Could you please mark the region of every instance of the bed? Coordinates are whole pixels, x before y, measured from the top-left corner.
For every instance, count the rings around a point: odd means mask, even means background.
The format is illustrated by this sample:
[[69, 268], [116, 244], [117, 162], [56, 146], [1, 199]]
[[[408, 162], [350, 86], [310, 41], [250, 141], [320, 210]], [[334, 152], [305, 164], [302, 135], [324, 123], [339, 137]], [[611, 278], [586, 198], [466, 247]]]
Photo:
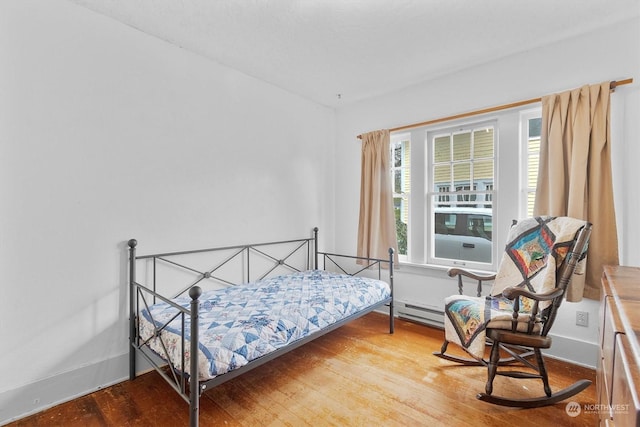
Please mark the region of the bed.
[[393, 249], [389, 250], [389, 259], [364, 258], [318, 251], [318, 229], [314, 228], [312, 237], [281, 241], [146, 255], [136, 255], [138, 242], [134, 239], [129, 240], [129, 292], [130, 380], [135, 379], [137, 372], [136, 362], [141, 359], [150, 364], [189, 405], [190, 426], [198, 426], [200, 396], [206, 390], [236, 377], [374, 310], [389, 307], [389, 333], [393, 333]]

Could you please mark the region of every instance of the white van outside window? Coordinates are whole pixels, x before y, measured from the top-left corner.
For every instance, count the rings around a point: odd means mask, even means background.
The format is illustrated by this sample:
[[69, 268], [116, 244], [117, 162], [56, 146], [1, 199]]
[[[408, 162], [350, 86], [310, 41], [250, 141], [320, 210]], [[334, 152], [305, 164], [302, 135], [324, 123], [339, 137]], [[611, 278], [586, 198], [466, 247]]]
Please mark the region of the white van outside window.
[[491, 263], [492, 257], [492, 210], [484, 208], [455, 208], [436, 208], [434, 215], [434, 254], [436, 258], [485, 263]]

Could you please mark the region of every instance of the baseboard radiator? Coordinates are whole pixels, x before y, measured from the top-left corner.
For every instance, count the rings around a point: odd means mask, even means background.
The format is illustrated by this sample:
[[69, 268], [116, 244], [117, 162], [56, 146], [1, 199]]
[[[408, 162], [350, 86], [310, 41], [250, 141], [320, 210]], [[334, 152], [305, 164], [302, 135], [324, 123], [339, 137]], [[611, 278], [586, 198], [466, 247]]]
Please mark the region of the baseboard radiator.
[[404, 301], [395, 301], [395, 310], [398, 318], [409, 320], [440, 328], [444, 328], [444, 313], [442, 308], [433, 307], [429, 307], [423, 304]]

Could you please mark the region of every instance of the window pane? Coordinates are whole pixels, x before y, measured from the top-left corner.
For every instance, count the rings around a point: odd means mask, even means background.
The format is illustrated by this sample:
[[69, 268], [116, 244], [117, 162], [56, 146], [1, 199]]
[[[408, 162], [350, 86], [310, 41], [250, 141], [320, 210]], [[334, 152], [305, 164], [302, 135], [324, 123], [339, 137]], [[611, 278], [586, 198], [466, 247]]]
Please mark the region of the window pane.
[[527, 119], [526, 123], [528, 128], [526, 147], [527, 158], [526, 181], [527, 201], [527, 216], [533, 216], [533, 208], [535, 201], [535, 192], [537, 185], [538, 172], [540, 159], [541, 129], [541, 117]]
[[445, 165], [439, 165], [434, 167], [434, 191], [440, 191], [439, 189], [446, 185], [448, 189], [451, 182], [451, 167], [449, 163]]
[[463, 183], [467, 185], [470, 181], [470, 177], [471, 167], [470, 163], [458, 163], [453, 165], [453, 181], [456, 186], [462, 185]]
[[454, 161], [459, 160], [467, 160], [471, 158], [471, 134], [467, 132], [453, 135], [453, 157]]
[[493, 158], [494, 154], [494, 131], [492, 127], [484, 129], [474, 131], [474, 148], [473, 155], [475, 159], [482, 158]]
[[451, 149], [450, 138], [447, 134], [447, 136], [438, 137], [434, 139], [434, 163], [451, 162]]
[[398, 243], [398, 253], [401, 255], [407, 255], [407, 239], [408, 207], [408, 197], [394, 197], [394, 207], [396, 228], [396, 232]]
[[493, 185], [493, 160], [474, 161], [473, 176], [473, 182], [478, 190], [483, 190], [488, 185]]
[[539, 116], [538, 118], [530, 119], [529, 122], [529, 131], [528, 135], [530, 139], [531, 138], [540, 137], [541, 133], [541, 119]]

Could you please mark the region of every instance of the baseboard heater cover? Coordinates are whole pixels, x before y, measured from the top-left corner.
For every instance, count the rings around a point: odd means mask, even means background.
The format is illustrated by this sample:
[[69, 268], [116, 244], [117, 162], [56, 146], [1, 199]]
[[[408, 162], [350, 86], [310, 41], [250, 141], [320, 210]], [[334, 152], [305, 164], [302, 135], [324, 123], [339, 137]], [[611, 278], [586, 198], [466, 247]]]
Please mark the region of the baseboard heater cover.
[[396, 301], [396, 312], [398, 317], [441, 328], [444, 326], [444, 312], [442, 308], [430, 307], [419, 303], [415, 303], [404, 301]]

